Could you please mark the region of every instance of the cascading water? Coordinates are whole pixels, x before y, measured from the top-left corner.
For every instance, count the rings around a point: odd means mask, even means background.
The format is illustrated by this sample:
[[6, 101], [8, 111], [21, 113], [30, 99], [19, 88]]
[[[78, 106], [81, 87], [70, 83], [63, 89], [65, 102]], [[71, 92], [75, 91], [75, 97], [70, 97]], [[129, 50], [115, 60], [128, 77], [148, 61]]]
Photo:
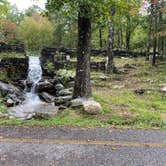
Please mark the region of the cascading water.
[[10, 113], [11, 115], [16, 117], [26, 119], [30, 117], [32, 117], [33, 112], [35, 112], [35, 110], [39, 110], [43, 105], [43, 103], [40, 99], [37, 93], [36, 92], [36, 87], [37, 83], [41, 80], [42, 76], [42, 71], [40, 63], [39, 57], [34, 57], [30, 56], [29, 59], [29, 65], [28, 74], [26, 82], [30, 82], [32, 85], [29, 91], [28, 85], [26, 85], [25, 92], [25, 100], [22, 105], [17, 106], [10, 109], [11, 112]]
[[29, 65], [28, 76], [26, 82], [31, 83], [33, 83], [29, 91], [29, 89], [27, 85], [26, 84], [25, 93], [25, 100], [23, 104], [21, 105], [19, 105], [10, 109], [10, 115], [16, 117], [23, 119], [32, 119], [36, 113], [43, 113], [44, 115], [47, 114], [56, 114], [58, 110], [58, 108], [51, 104], [47, 103], [41, 101], [37, 93], [36, 92], [36, 87], [37, 83], [41, 80], [42, 76], [42, 71], [40, 63], [39, 57], [31, 57], [30, 55], [29, 60]]
[[36, 87], [37, 83], [41, 80], [42, 76], [42, 71], [40, 63], [39, 57], [31, 57], [30, 55], [29, 60], [29, 67], [27, 81], [32, 83], [32, 86], [29, 93], [28, 91], [28, 87], [26, 86], [25, 90], [26, 94], [26, 98], [25, 102], [27, 103], [29, 102], [36, 103], [34, 102], [39, 102], [40, 100], [37, 93], [36, 92]]

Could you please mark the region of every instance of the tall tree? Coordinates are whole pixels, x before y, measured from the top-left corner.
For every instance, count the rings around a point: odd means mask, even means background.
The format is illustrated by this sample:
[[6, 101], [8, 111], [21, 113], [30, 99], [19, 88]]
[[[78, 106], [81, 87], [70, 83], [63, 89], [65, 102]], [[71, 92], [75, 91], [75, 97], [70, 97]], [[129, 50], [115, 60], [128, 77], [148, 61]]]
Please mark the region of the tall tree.
[[[90, 73], [90, 52], [91, 32], [91, 19], [93, 16], [93, 14], [97, 13], [97, 8], [103, 5], [101, 1], [102, 0], [67, 0], [63, 1], [57, 0], [48, 0], [47, 3], [47, 7], [48, 11], [52, 11], [63, 8], [64, 11], [68, 11], [69, 12], [73, 11], [77, 11], [78, 17], [78, 36], [77, 57], [77, 63], [76, 76], [74, 89], [73, 98], [82, 97], [87, 97], [91, 96], [91, 92]], [[94, 13], [91, 12], [93, 11]]]
[[154, 22], [154, 34], [153, 39], [154, 37], [153, 48], [153, 53], [152, 64], [154, 67], [156, 63], [156, 59], [157, 47], [157, 39], [158, 25], [158, 13], [157, 15], [158, 11], [157, 12], [158, 4], [158, 0], [152, 0], [152, 2], [153, 6], [152, 4], [153, 9], [151, 10], [153, 10]]
[[107, 54], [108, 58], [107, 67], [107, 73], [114, 73], [116, 72], [116, 68], [114, 62], [114, 49], [113, 51], [114, 45], [114, 24], [113, 22], [116, 10], [115, 8], [115, 4], [113, 4], [110, 8], [110, 21], [108, 31], [108, 47]]

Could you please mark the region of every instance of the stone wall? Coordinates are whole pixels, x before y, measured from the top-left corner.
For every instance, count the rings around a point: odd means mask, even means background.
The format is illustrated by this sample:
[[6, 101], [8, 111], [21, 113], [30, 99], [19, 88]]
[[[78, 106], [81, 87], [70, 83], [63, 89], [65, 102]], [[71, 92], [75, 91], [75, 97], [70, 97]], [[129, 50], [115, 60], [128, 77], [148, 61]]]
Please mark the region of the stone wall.
[[[76, 68], [76, 64], [78, 63], [69, 60], [67, 57], [68, 56], [74, 55], [74, 50], [70, 50], [63, 48], [52, 48], [44, 47], [42, 50], [40, 60], [41, 60], [41, 64], [43, 72], [43, 75], [51, 75], [51, 74], [47, 67], [48, 64], [52, 63], [52, 64], [56, 70], [66, 68]], [[105, 63], [104, 61], [102, 62], [91, 62], [91, 70], [96, 70], [94, 71], [101, 70], [105, 70]]]
[[28, 71], [28, 57], [24, 57], [26, 58], [2, 58], [0, 61], [0, 70], [1, 74], [6, 75], [7, 79], [11, 80], [12, 81], [22, 80], [26, 79]]
[[0, 43], [0, 52], [13, 52], [26, 54], [25, 53], [24, 45], [22, 44], [9, 45], [4, 43]]

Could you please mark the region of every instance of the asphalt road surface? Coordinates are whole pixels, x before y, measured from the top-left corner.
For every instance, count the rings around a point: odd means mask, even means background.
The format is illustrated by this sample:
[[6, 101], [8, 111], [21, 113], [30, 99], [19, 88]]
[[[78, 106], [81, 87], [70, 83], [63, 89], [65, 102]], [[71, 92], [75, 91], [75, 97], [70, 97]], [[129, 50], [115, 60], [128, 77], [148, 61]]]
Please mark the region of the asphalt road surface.
[[0, 166], [166, 166], [166, 131], [150, 130], [126, 130], [104, 129], [96, 129], [60, 128], [44, 128], [36, 127], [32, 128], [26, 127], [0, 127]]

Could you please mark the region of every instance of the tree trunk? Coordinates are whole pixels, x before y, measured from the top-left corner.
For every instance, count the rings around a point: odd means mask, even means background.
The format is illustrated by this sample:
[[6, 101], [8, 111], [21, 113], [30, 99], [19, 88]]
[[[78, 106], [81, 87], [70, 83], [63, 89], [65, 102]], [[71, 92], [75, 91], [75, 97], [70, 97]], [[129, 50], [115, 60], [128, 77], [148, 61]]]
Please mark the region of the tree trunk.
[[149, 20], [148, 34], [148, 41], [147, 45], [146, 58], [147, 62], [149, 60], [150, 54], [151, 41], [151, 37], [152, 25], [152, 17], [150, 13], [148, 20], [149, 18], [148, 22]]
[[89, 97], [91, 96], [91, 92], [90, 73], [90, 52], [91, 30], [91, 19], [89, 18], [90, 14], [90, 8], [82, 5], [81, 7], [80, 5], [80, 11], [78, 15], [78, 39], [77, 58], [77, 63], [76, 76], [74, 89], [73, 98], [84, 97]]
[[130, 49], [130, 43], [131, 33], [131, 29], [130, 31], [131, 27], [131, 23], [130, 16], [128, 13], [126, 17], [127, 18], [127, 22], [126, 35], [126, 50], [129, 51]]
[[158, 26], [158, 22], [157, 7], [157, 1], [154, 5], [154, 38], [153, 51], [152, 66], [155, 66], [156, 62], [156, 57], [157, 43], [157, 38]]
[[99, 32], [100, 44], [100, 48], [101, 50], [103, 46], [102, 39], [102, 28], [99, 28]]
[[114, 61], [114, 54], [113, 50], [114, 46], [114, 29], [113, 20], [115, 13], [115, 9], [111, 8], [110, 13], [111, 18], [109, 27], [108, 32], [108, 46], [107, 53], [108, 57], [107, 68], [107, 73], [115, 73], [116, 71], [116, 69]]
[[119, 50], [120, 48], [120, 27], [118, 25], [116, 33], [116, 49]]

